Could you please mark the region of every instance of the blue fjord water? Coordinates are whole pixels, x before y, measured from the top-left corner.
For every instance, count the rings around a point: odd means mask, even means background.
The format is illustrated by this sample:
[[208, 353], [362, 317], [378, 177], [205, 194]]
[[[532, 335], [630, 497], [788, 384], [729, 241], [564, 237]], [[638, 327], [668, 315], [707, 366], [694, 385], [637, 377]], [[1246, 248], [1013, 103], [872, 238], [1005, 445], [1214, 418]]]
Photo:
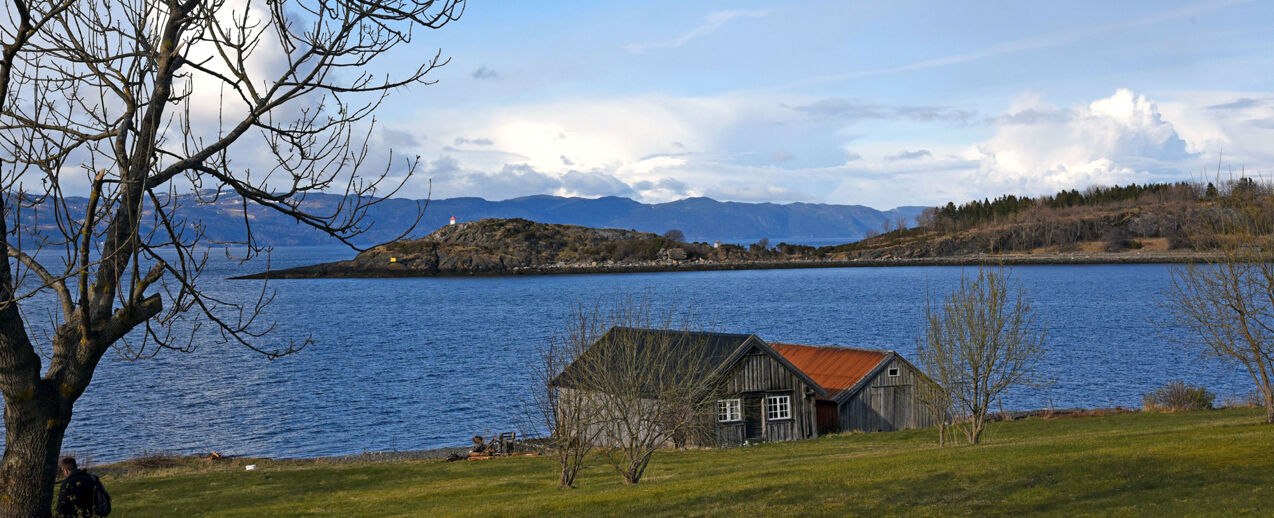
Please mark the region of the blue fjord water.
[[[149, 452], [189, 453], [218, 451], [224, 454], [303, 457], [460, 445], [476, 433], [515, 429], [528, 372], [537, 346], [565, 321], [568, 303], [619, 293], [647, 294], [658, 304], [695, 307], [717, 330], [756, 334], [765, 340], [892, 349], [911, 358], [925, 293], [950, 289], [962, 274], [960, 267], [901, 267], [473, 278], [271, 280], [276, 299], [264, 316], [278, 325], [259, 344], [269, 347], [312, 336], [316, 343], [297, 354], [271, 361], [236, 345], [218, 343], [210, 332], [196, 335], [194, 353], [161, 352], [156, 358], [131, 362], [106, 359], [77, 407], [63, 450], [92, 456], [97, 463]], [[1138, 406], [1142, 394], [1172, 379], [1204, 384], [1222, 396], [1251, 392], [1251, 381], [1239, 367], [1204, 359], [1174, 342], [1162, 301], [1170, 270], [1162, 265], [1021, 266], [1014, 270], [1047, 326], [1047, 353], [1040, 371], [1053, 381], [1048, 387], [1014, 391], [1003, 399], [1004, 408]], [[215, 295], [247, 302], [260, 293], [261, 281], [227, 281], [227, 276], [259, 270], [261, 263], [243, 266], [220, 260], [205, 275], [204, 287]], [[277, 268], [348, 258], [352, 251], [327, 246], [276, 249], [271, 262]]]

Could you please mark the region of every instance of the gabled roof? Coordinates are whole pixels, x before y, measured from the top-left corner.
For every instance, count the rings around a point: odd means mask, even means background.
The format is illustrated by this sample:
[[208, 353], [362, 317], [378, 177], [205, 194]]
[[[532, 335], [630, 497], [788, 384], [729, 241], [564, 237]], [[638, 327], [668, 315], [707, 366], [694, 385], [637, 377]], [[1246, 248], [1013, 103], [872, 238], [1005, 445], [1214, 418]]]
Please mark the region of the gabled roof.
[[769, 346], [812, 379], [827, 393], [829, 399], [836, 399], [841, 392], [852, 388], [893, 354], [888, 351], [830, 346], [813, 346], [770, 342]]
[[673, 344], [685, 346], [692, 345], [703, 348], [703, 360], [716, 364], [723, 362], [742, 346], [752, 335], [748, 334], [737, 334], [710, 332], [684, 331], [623, 327], [616, 326], [611, 328], [598, 342], [599, 343], [620, 339], [627, 339], [644, 338], [644, 340], [634, 340], [633, 343], [649, 343], [654, 340], [664, 341], [671, 340]]
[[[615, 326], [610, 329], [584, 352], [584, 356], [595, 356], [601, 350], [617, 342], [640, 345], [650, 344], [671, 345], [675, 347], [701, 347], [702, 351], [696, 351], [708, 365], [721, 365], [733, 356], [753, 335], [636, 328]], [[553, 381], [554, 385], [573, 387], [578, 376], [578, 361], [566, 367]]]
[[[832, 397], [817, 382], [764, 341], [752, 334], [737, 334], [706, 332], [677, 331], [624, 327], [615, 326], [609, 330], [583, 353], [586, 357], [621, 339], [630, 344], [643, 344], [650, 343], [703, 347], [702, 358], [708, 365], [717, 365], [715, 373], [723, 372], [737, 363], [754, 347], [781, 364], [818, 393], [819, 397]], [[579, 374], [578, 360], [564, 369], [551, 383], [556, 386], [576, 387]]]

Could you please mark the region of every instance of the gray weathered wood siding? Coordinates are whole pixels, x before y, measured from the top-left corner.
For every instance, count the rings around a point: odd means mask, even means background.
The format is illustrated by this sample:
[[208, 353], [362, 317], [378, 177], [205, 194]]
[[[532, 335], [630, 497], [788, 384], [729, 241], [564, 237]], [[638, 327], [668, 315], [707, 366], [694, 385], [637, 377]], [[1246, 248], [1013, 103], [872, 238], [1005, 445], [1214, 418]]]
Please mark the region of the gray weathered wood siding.
[[[839, 407], [840, 424], [843, 431], [890, 431], [903, 429], [929, 427], [937, 424], [917, 398], [915, 387], [918, 383], [928, 383], [913, 367], [895, 356], [868, 380], [868, 384]], [[888, 374], [890, 368], [897, 368], [899, 375], [891, 378]]]
[[[735, 398], [744, 399], [742, 421], [731, 423], [718, 423], [716, 436], [720, 445], [738, 445], [748, 438], [745, 433], [747, 420], [751, 417], [746, 399], [760, 397], [762, 402], [760, 406], [761, 438], [766, 441], [784, 441], [816, 437], [815, 418], [815, 397], [806, 397], [808, 386], [790, 370], [760, 349], [754, 347], [736, 365], [723, 391], [722, 399]], [[767, 420], [764, 398], [773, 395], [791, 395], [791, 419]]]

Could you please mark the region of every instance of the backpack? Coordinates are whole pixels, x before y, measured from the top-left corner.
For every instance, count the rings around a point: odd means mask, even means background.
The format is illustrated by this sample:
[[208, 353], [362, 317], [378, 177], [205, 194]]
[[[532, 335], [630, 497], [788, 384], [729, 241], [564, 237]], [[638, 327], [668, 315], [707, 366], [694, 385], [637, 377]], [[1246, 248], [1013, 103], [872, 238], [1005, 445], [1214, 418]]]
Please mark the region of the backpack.
[[111, 512], [111, 497], [98, 477], [94, 475], [89, 475], [92, 477], [94, 484], [92, 495], [92, 511], [94, 516], [99, 516], [103, 517], [108, 516]]

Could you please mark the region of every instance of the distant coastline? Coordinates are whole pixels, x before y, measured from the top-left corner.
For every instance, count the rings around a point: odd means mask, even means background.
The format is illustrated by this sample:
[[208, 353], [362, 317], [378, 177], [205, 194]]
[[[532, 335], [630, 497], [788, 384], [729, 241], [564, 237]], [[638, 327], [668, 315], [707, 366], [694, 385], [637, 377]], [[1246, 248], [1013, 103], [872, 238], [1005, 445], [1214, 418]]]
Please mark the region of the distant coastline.
[[415, 269], [402, 265], [389, 265], [373, 268], [358, 265], [351, 261], [343, 261], [291, 268], [234, 277], [233, 279], [379, 278], [414, 277], [456, 277], [597, 274], [792, 269], [878, 267], [967, 266], [983, 264], [1028, 265], [1143, 264], [1179, 264], [1212, 260], [1215, 256], [1205, 253], [1179, 251], [1175, 252], [1126, 252], [1104, 253], [1038, 254], [983, 254], [947, 257], [834, 260], [726, 261], [721, 262], [703, 261], [690, 262], [658, 261], [618, 264], [582, 263], [516, 267], [504, 270], [464, 271], [435, 271]]

